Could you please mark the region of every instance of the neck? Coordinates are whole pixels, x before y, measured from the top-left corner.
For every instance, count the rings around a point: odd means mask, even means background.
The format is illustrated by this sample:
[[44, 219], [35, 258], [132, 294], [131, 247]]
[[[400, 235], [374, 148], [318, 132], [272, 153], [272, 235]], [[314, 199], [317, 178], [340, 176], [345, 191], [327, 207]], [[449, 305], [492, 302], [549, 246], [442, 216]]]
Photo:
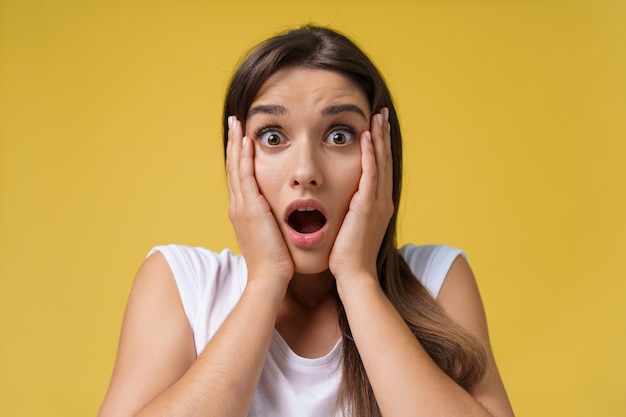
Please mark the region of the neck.
[[309, 275], [295, 274], [288, 287], [287, 292], [277, 316], [275, 328], [294, 352], [300, 356], [308, 358], [317, 358], [329, 353], [341, 336], [338, 320], [338, 312], [334, 277], [328, 271], [318, 274]]
[[308, 309], [316, 307], [330, 296], [334, 296], [335, 280], [329, 270], [316, 274], [303, 274], [295, 273], [287, 289], [287, 296], [301, 306]]

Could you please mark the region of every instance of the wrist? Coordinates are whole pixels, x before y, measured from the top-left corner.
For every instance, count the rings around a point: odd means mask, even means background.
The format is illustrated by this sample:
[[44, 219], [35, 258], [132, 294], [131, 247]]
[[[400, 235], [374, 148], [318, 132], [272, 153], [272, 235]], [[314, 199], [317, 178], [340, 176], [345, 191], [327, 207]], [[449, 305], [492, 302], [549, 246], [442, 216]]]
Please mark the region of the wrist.
[[359, 297], [364, 292], [381, 292], [382, 290], [377, 275], [370, 272], [363, 271], [358, 273], [344, 274], [335, 277], [337, 285], [337, 291], [339, 296], [343, 300], [347, 297], [355, 296]]
[[274, 280], [267, 279], [267, 275], [261, 275], [255, 274], [256, 277], [251, 274], [249, 274], [244, 293], [248, 294], [251, 296], [258, 297], [264, 300], [268, 303], [277, 306], [281, 303], [285, 296], [289, 280]]

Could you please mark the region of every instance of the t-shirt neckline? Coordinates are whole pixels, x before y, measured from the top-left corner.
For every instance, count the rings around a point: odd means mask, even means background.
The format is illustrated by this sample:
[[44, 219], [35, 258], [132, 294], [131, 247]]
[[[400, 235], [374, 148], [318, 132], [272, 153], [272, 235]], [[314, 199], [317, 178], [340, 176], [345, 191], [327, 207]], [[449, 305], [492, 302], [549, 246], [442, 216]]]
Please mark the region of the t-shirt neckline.
[[331, 350], [323, 356], [316, 358], [307, 358], [300, 356], [294, 352], [279, 332], [275, 328], [273, 331], [272, 342], [270, 349], [276, 350], [290, 362], [299, 366], [309, 368], [317, 368], [326, 366], [329, 364], [338, 360], [341, 348], [343, 337], [339, 338]]

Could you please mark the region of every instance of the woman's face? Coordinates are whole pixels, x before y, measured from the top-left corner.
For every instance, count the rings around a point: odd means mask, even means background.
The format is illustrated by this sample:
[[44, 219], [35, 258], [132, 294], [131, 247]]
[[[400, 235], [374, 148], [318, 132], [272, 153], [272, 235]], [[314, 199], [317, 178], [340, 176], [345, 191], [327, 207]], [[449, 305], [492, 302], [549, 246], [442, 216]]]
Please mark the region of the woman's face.
[[370, 128], [369, 102], [357, 85], [340, 73], [324, 70], [295, 67], [278, 71], [265, 82], [251, 105], [245, 122], [246, 136], [255, 142], [255, 174], [260, 191], [268, 202], [288, 247], [298, 273], [307, 274], [319, 273], [328, 269], [329, 256], [361, 176], [361, 160], [360, 135]]

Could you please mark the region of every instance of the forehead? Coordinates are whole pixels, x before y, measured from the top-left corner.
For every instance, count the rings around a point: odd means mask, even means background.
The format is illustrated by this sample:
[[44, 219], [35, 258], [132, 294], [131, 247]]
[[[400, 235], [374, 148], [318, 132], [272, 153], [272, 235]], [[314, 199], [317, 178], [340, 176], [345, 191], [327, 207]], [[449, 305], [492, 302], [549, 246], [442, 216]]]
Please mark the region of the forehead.
[[259, 104], [266, 104], [285, 101], [304, 102], [311, 104], [321, 103], [348, 102], [363, 107], [363, 111], [369, 112], [369, 103], [361, 88], [352, 80], [344, 74], [334, 71], [301, 67], [290, 67], [278, 71], [271, 75], [263, 84], [257, 93], [250, 107]]

